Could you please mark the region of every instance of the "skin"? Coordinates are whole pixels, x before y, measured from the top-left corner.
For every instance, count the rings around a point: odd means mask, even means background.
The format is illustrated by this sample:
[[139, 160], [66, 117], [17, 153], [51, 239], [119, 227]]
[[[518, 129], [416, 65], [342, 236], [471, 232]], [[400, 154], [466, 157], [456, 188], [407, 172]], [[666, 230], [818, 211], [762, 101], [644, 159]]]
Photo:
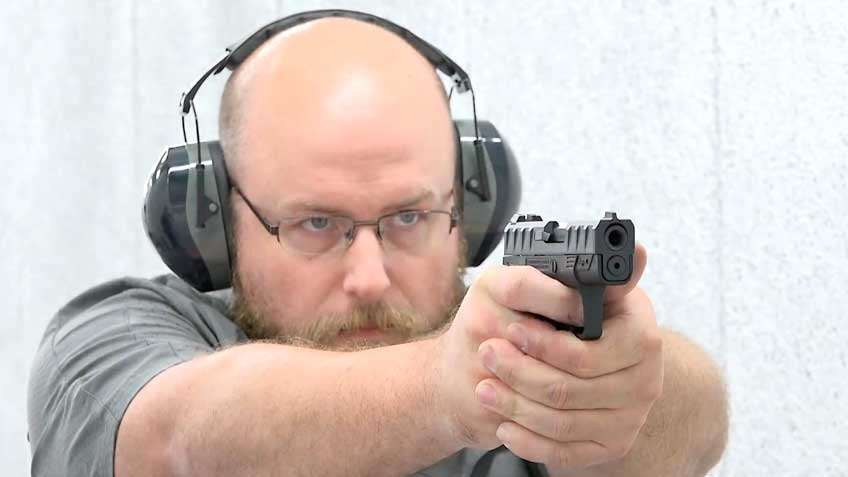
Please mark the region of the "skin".
[[[384, 250], [371, 228], [361, 229], [350, 247], [334, 255], [307, 258], [280, 247], [235, 194], [234, 207], [241, 298], [252, 316], [278, 337], [305, 336], [316, 321], [331, 320], [323, 329], [324, 349], [257, 342], [234, 347], [172, 367], [153, 379], [134, 399], [121, 422], [116, 453], [116, 475], [336, 475], [409, 475], [467, 447], [490, 449], [504, 444], [520, 457], [546, 464], [552, 476], [703, 475], [720, 457], [726, 432], [726, 407], [721, 378], [704, 352], [678, 335], [658, 329], [649, 297], [637, 286], [647, 264], [647, 251], [638, 244], [633, 278], [625, 285], [607, 289], [604, 338], [590, 344], [529, 317], [531, 313], [577, 325], [583, 318], [577, 293], [529, 267], [492, 267], [475, 280], [453, 314], [461, 246], [458, 229], [422, 255], [411, 255]], [[454, 156], [449, 114], [426, 61], [403, 41], [376, 27], [343, 18], [308, 23], [272, 39], [243, 64], [231, 86], [238, 89], [241, 124], [231, 175], [268, 221], [299, 212], [293, 204], [304, 201], [369, 221], [428, 191], [430, 195], [409, 207], [448, 208], [453, 178]], [[355, 312], [377, 307], [400, 310], [420, 326], [421, 335], [404, 337], [387, 333], [363, 342], [363, 351], [347, 352], [351, 341], [338, 335], [338, 320], [362, 325]]]

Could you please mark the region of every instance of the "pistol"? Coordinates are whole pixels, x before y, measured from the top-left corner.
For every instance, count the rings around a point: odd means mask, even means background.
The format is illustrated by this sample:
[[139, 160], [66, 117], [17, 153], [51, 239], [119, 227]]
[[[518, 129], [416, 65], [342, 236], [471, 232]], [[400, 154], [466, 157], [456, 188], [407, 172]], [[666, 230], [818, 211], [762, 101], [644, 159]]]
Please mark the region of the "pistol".
[[632, 275], [635, 243], [635, 230], [632, 221], [619, 219], [615, 212], [606, 212], [604, 217], [598, 221], [584, 221], [565, 223], [563, 227], [556, 221], [543, 221], [541, 216], [531, 214], [515, 215], [505, 228], [503, 265], [521, 265], [531, 266], [569, 287], [577, 289], [581, 296], [584, 314], [584, 327], [578, 327], [539, 316], [538, 318], [551, 323], [556, 329], [573, 331], [582, 340], [598, 340], [602, 335], [603, 306], [605, 286], [626, 283]]

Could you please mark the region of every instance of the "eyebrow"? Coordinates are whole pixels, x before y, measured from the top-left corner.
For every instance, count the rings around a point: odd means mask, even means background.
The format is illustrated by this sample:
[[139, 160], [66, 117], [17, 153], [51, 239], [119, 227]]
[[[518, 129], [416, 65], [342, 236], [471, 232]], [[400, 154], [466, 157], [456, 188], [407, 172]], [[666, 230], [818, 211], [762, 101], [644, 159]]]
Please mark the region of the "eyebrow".
[[[329, 215], [337, 215], [352, 216], [349, 211], [334, 207], [325, 205], [311, 200], [292, 200], [294, 201], [280, 203], [280, 210], [297, 212], [304, 211], [316, 212]], [[432, 190], [426, 189], [420, 191], [413, 196], [395, 203], [390, 204], [382, 208], [381, 214], [388, 213], [391, 211], [406, 209], [426, 200], [430, 200], [436, 196]]]

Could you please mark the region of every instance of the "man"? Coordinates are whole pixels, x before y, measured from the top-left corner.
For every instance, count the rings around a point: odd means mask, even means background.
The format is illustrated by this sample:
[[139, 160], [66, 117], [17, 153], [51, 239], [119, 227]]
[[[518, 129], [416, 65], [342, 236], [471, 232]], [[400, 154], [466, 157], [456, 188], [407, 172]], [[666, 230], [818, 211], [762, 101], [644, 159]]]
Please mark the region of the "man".
[[[453, 225], [455, 144], [447, 101], [430, 64], [403, 39], [379, 27], [352, 19], [326, 18], [288, 30], [266, 42], [243, 63], [229, 81], [222, 100], [221, 137], [231, 178], [236, 258], [232, 309], [217, 296], [200, 294], [174, 278], [114, 281], [91, 290], [68, 304], [48, 326], [31, 378], [29, 415], [34, 475], [193, 475], [470, 475], [486, 451], [504, 445], [511, 453], [490, 454], [490, 475], [523, 475], [520, 458], [542, 463], [552, 476], [704, 475], [723, 451], [727, 424], [723, 387], [718, 373], [706, 354], [678, 335], [657, 329], [650, 299], [636, 286], [646, 264], [646, 250], [638, 245], [634, 274], [629, 284], [607, 290], [604, 338], [588, 343], [530, 317], [532, 313], [578, 325], [583, 316], [578, 294], [529, 267], [487, 269], [466, 292], [461, 286], [463, 247], [459, 225]], [[376, 221], [380, 223], [350, 228], [355, 221]]]

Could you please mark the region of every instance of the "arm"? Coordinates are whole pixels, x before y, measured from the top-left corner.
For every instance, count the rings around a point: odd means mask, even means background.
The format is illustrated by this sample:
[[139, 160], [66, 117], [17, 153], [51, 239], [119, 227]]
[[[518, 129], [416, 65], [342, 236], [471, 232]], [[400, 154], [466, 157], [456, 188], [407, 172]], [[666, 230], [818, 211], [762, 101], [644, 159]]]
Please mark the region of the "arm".
[[574, 473], [568, 473], [569, 477], [666, 476], [670, 477], [703, 476], [718, 462], [725, 448], [728, 430], [727, 396], [720, 373], [708, 355], [696, 345], [677, 333], [662, 329], [664, 370], [663, 391], [660, 397], [654, 404], [630, 452], [622, 459]]
[[252, 344], [233, 347], [171, 368], [150, 381], [133, 400], [122, 421], [118, 435], [115, 476], [122, 477], [141, 475], [329, 475], [334, 474], [380, 476], [410, 474], [460, 450], [462, 445], [450, 437], [448, 419], [436, 408], [430, 370], [435, 340], [424, 340], [354, 353], [338, 353], [270, 344]]

